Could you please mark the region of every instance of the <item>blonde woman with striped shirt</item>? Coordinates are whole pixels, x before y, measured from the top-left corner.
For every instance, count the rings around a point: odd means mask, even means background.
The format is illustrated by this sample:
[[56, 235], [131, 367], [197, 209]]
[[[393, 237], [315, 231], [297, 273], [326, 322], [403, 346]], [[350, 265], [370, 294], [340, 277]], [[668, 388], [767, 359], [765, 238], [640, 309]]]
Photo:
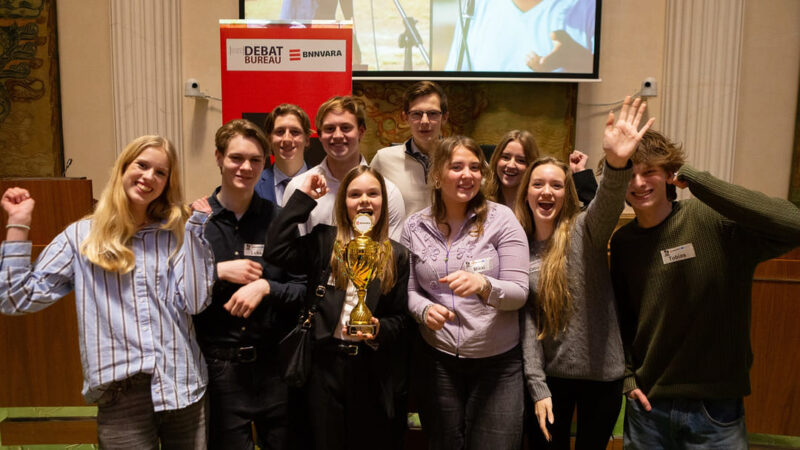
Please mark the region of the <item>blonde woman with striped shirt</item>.
[[196, 342], [191, 317], [206, 307], [214, 275], [212, 253], [201, 232], [207, 215], [197, 212], [187, 221], [188, 212], [183, 203], [177, 156], [172, 143], [160, 136], [141, 136], [130, 143], [115, 162], [110, 179], [93, 214], [70, 225], [51, 242], [32, 266], [30, 261], [32, 245], [28, 238], [35, 201], [24, 188], [9, 188], [0, 202], [8, 216], [6, 241], [0, 244], [0, 313], [15, 315], [39, 311], [74, 290], [75, 294], [84, 381], [82, 391], [87, 403], [98, 403], [98, 437], [101, 448], [157, 448], [160, 440], [162, 448], [206, 448], [206, 366]]

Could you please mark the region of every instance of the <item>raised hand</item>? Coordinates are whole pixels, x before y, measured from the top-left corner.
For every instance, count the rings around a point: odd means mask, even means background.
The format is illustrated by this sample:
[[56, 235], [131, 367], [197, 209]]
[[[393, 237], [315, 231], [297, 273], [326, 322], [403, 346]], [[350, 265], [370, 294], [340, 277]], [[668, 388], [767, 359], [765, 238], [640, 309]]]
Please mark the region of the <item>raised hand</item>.
[[443, 328], [445, 323], [455, 319], [455, 314], [444, 306], [439, 304], [434, 304], [426, 310], [424, 320], [425, 325], [430, 329], [434, 331], [437, 331]]
[[313, 173], [305, 178], [300, 188], [301, 191], [305, 193], [315, 201], [325, 195], [328, 191], [327, 183], [323, 174]]
[[270, 290], [270, 286], [268, 281], [263, 279], [258, 280], [247, 284], [239, 288], [222, 307], [233, 316], [247, 318], [249, 317], [255, 308], [259, 305], [263, 298], [269, 294]]
[[631, 96], [626, 96], [619, 114], [619, 119], [615, 121], [613, 111], [608, 114], [603, 140], [603, 149], [606, 155], [606, 160], [611, 167], [618, 168], [623, 168], [635, 151], [645, 132], [656, 119], [651, 117], [644, 126], [639, 129], [639, 124], [646, 109], [646, 102], [642, 102], [640, 98], [636, 98], [631, 105]]
[[588, 161], [588, 155], [576, 149], [569, 155], [569, 161], [570, 169], [572, 173], [576, 173], [582, 171], [586, 169], [586, 165]]
[[26, 189], [17, 187], [13, 187], [8, 189], [4, 192], [0, 203], [8, 216], [6, 238], [7, 241], [23, 241], [28, 239], [29, 229], [32, 219], [32, 215], [35, 203]]
[[219, 279], [242, 285], [250, 283], [259, 279], [262, 274], [262, 268], [260, 264], [250, 259], [239, 259], [235, 260], [225, 261], [217, 264], [217, 274]]
[[678, 177], [678, 173], [674, 173], [667, 179], [667, 183], [669, 183], [677, 187], [677, 188], [684, 189], [688, 188], [688, 183], [684, 180], [679, 180]]
[[7, 189], [4, 193], [0, 202], [3, 208], [8, 215], [8, 223], [30, 226], [32, 219], [32, 215], [35, 203], [27, 190], [19, 187], [13, 187]]

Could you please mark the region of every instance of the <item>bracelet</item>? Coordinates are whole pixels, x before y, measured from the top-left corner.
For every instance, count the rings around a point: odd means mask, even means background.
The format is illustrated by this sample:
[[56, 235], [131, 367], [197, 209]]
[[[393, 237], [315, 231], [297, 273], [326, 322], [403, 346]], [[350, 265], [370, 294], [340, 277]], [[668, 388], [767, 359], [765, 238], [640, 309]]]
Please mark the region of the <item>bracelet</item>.
[[488, 301], [488, 298], [491, 293], [492, 286], [490, 282], [486, 276], [481, 274], [481, 276], [484, 280], [484, 284], [480, 290], [480, 294], [485, 297]]
[[6, 227], [6, 229], [15, 228], [27, 230], [29, 231], [31, 229], [30, 226], [22, 224], [7, 224]]
[[431, 303], [427, 305], [423, 310], [421, 318], [421, 324], [425, 324], [426, 318], [427, 313], [430, 308], [435, 304]]

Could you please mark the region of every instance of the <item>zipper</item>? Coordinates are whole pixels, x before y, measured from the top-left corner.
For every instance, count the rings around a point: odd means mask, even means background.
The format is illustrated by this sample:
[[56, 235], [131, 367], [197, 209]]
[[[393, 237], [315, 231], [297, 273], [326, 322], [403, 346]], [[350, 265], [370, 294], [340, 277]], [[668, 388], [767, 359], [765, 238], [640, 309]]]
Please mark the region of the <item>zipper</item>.
[[[455, 244], [463, 238], [462, 233], [467, 223], [471, 221], [472, 215], [468, 215], [462, 223], [455, 238], [449, 244], [439, 229], [434, 225], [435, 231], [434, 235], [438, 237], [443, 244], [446, 250], [446, 253], [444, 258], [446, 275], [449, 275], [450, 271], [449, 266], [449, 257], [451, 249]], [[458, 359], [460, 356], [460, 341], [462, 328], [459, 315], [456, 311], [455, 296], [452, 290], [450, 293], [452, 310], [456, 317], [456, 324], [457, 328], [455, 348], [455, 355]], [[434, 270], [435, 273], [439, 274]]]

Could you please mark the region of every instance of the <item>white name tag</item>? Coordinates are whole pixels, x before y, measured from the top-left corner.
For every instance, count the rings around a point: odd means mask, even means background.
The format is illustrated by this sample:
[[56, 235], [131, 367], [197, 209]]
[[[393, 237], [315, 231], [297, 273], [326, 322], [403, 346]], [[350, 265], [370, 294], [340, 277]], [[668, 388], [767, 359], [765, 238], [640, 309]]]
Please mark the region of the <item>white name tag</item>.
[[464, 266], [466, 271], [470, 272], [479, 273], [488, 271], [492, 269], [493, 267], [491, 260], [492, 259], [488, 257], [472, 261], [467, 261]]
[[255, 256], [259, 257], [263, 255], [264, 249], [264, 244], [252, 244], [244, 243], [244, 256]]
[[530, 261], [529, 266], [529, 273], [539, 272], [541, 268], [541, 259], [536, 258], [538, 259], [532, 260]]
[[693, 258], [697, 256], [696, 255], [693, 244], [690, 243], [669, 249], [662, 250], [660, 251], [662, 258], [664, 264], [669, 264], [675, 262]]

